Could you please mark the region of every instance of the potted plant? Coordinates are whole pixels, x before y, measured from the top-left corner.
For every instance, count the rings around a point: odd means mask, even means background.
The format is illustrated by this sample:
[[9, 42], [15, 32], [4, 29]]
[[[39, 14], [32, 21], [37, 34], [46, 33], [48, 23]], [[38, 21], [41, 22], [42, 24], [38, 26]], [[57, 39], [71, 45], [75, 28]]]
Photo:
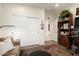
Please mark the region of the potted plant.
[[59, 19], [63, 21], [66, 20], [64, 19], [69, 17], [70, 14], [71, 16], [71, 12], [68, 10], [63, 10], [60, 14]]

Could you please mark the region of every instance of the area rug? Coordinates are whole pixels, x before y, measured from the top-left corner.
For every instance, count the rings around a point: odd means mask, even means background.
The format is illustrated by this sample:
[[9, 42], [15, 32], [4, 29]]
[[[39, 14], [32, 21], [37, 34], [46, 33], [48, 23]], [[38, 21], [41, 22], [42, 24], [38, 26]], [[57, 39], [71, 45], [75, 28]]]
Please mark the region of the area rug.
[[69, 51], [64, 47], [60, 45], [51, 45], [53, 46], [49, 49], [49, 53], [53, 56], [71, 56], [71, 52]]
[[[21, 56], [29, 56], [30, 53], [35, 51], [39, 51], [43, 50], [50, 53], [52, 56], [71, 56], [71, 52], [69, 51], [64, 47], [58, 44], [54, 44], [52, 45], [44, 45], [36, 47], [28, 48], [23, 48], [21, 51]], [[41, 56], [40, 54], [39, 56]], [[42, 56], [43, 56], [43, 55], [42, 54]]]

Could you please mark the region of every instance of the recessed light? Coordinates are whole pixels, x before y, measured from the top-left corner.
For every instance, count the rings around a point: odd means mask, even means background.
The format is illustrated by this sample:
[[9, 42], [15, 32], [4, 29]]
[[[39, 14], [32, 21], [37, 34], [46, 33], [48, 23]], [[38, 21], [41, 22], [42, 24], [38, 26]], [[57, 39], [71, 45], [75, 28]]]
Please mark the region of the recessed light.
[[60, 6], [58, 5], [60, 4], [55, 4], [56, 7]]

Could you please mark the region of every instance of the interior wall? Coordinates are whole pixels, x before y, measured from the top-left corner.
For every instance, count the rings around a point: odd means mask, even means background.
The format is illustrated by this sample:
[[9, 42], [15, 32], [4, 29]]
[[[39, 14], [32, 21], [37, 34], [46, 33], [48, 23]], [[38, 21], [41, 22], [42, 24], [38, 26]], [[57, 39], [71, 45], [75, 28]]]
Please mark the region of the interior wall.
[[73, 16], [74, 18], [76, 15], [76, 9], [77, 7], [78, 9], [79, 5], [78, 3], [74, 4], [68, 9], [72, 12]]
[[2, 10], [1, 3], [0, 5], [0, 24], [1, 26], [1, 21], [2, 17], [1, 19]]
[[[37, 18], [32, 20], [35, 22], [37, 21], [39, 23], [33, 23], [35, 24], [41, 24], [41, 20], [45, 21], [44, 20], [45, 15], [44, 10], [45, 9], [33, 7], [21, 5], [13, 4], [2, 4], [2, 8], [3, 12], [2, 11], [3, 17], [2, 15], [3, 19], [1, 20], [2, 24], [0, 25], [10, 25], [11, 24], [16, 26], [13, 28], [1, 28], [0, 31], [0, 37], [4, 37], [13, 35], [14, 37], [14, 38], [22, 40], [21, 41], [21, 46], [27, 46], [27, 45], [32, 43], [35, 44], [44, 44], [44, 30], [38, 30], [36, 29], [36, 30], [41, 36], [40, 35], [40, 40], [37, 41], [37, 39], [33, 40], [35, 43], [31, 42], [28, 42], [28, 39], [25, 37], [29, 35], [25, 33], [28, 33], [27, 29], [28, 29], [27, 25], [24, 23], [27, 23], [26, 18], [30, 18], [28, 17], [33, 18]], [[33, 28], [36, 27], [34, 28], [39, 28], [37, 27], [41, 28], [41, 26], [40, 25], [38, 26], [35, 27], [36, 26], [32, 26]], [[24, 27], [25, 25], [26, 27], [27, 28]], [[40, 19], [40, 23], [39, 21]], [[30, 22], [32, 22], [31, 20]], [[26, 21], [23, 21], [24, 20]]]
[[[46, 34], [45, 37], [46, 35], [45, 39], [46, 41], [53, 40], [57, 42], [57, 23], [58, 19], [56, 11], [51, 11], [53, 10], [50, 11], [46, 10], [45, 13], [45, 21], [46, 19], [45, 24], [46, 22], [45, 27], [46, 28], [45, 31]], [[50, 24], [50, 31], [48, 31], [48, 24]], [[49, 16], [49, 20], [48, 18]]]
[[[49, 12], [51, 11], [45, 10], [45, 40], [48, 41], [46, 40], [51, 40], [51, 33], [48, 29], [48, 24], [50, 24], [50, 21], [53, 20], [53, 13]], [[48, 18], [49, 18], [49, 19], [48, 20]], [[51, 28], [51, 27], [50, 26], [50, 28]]]

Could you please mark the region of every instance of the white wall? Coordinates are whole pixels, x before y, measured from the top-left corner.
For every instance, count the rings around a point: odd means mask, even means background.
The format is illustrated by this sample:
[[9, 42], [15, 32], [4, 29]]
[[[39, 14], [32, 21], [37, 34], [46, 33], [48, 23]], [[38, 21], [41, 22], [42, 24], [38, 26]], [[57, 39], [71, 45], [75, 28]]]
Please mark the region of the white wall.
[[2, 8], [0, 3], [0, 24], [1, 26], [1, 21], [2, 17], [1, 19]]
[[[46, 41], [51, 40], [52, 40], [51, 37], [51, 31], [52, 30], [48, 31], [48, 24], [50, 24], [52, 19], [53, 22], [53, 13], [51, 13], [52, 11], [45, 10], [45, 39]], [[48, 18], [49, 16], [49, 20]], [[51, 27], [50, 26], [50, 28], [51, 28]]]
[[79, 5], [78, 3], [74, 4], [68, 9], [72, 12], [73, 16], [74, 18], [76, 15], [76, 9], [77, 7], [78, 9]]
[[[46, 19], [45, 24], [45, 29], [46, 27], [45, 32], [46, 33], [45, 37], [46, 35], [45, 39], [46, 41], [51, 40], [53, 40], [57, 42], [58, 38], [57, 40], [57, 23], [58, 19], [56, 11], [51, 11], [53, 10], [50, 11], [46, 10], [45, 13], [45, 21]], [[48, 25], [50, 22], [50, 31], [48, 31]], [[50, 17], [50, 19], [47, 18]]]
[[[27, 45], [31, 43], [29, 41], [28, 43], [29, 40], [25, 37], [29, 35], [27, 34], [28, 32], [28, 28], [27, 24], [30, 24], [27, 22], [28, 21], [31, 19], [28, 20], [28, 18], [27, 21], [26, 20], [27, 17], [36, 17], [37, 19], [38, 20], [34, 19], [33, 18], [34, 22], [38, 21], [37, 22], [39, 23], [34, 23], [34, 24], [38, 25], [35, 27], [33, 24], [32, 26], [34, 30], [34, 26], [36, 29], [37, 33], [38, 31], [38, 34], [42, 35], [40, 37], [40, 40], [36, 41], [38, 39], [34, 40], [35, 42], [36, 40], [35, 44], [45, 44], [44, 43], [44, 30], [38, 30], [37, 28], [40, 28], [40, 23], [42, 19], [44, 22], [45, 12], [44, 14], [44, 9], [40, 8], [33, 7], [21, 5], [13, 4], [2, 4], [2, 8], [3, 18], [1, 21], [2, 21], [2, 25], [10, 25], [11, 24], [16, 26], [13, 28], [4, 28], [0, 29], [0, 36], [3, 37], [12, 35], [12, 31], [13, 32], [13, 36], [17, 39], [21, 39], [21, 46], [27, 46]], [[31, 23], [32, 21], [33, 20], [30, 21]], [[34, 44], [35, 43], [31, 42], [32, 43]]]

